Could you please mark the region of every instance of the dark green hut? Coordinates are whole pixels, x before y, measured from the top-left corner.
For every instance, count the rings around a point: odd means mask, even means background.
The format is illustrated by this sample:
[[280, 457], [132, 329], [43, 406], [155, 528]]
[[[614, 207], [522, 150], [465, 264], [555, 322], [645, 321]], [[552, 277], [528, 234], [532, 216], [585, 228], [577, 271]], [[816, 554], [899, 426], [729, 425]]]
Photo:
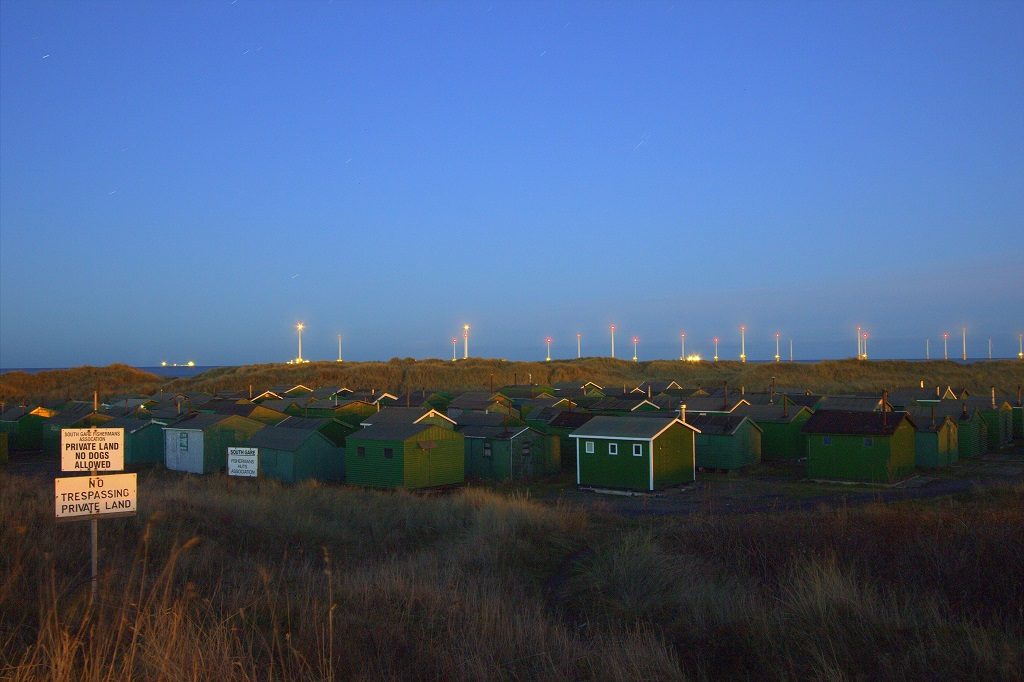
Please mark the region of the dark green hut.
[[761, 429], [761, 452], [763, 461], [774, 461], [795, 460], [806, 456], [806, 437], [802, 431], [802, 426], [813, 415], [809, 408], [782, 401], [775, 405], [752, 405], [738, 407], [733, 414], [747, 416]]
[[138, 419], [128, 416], [121, 416], [103, 424], [103, 428], [124, 428], [124, 461], [126, 467], [147, 464], [156, 464], [162, 462], [164, 458], [163, 441], [163, 427], [167, 425], [162, 422]]
[[905, 478], [913, 473], [915, 462], [915, 425], [904, 412], [818, 410], [804, 425], [802, 430], [807, 437], [807, 465], [808, 477], [816, 479], [841, 480], [882, 483], [891, 483]]
[[735, 414], [717, 414], [686, 415], [687, 423], [697, 429], [696, 444], [696, 466], [701, 469], [733, 470], [761, 462], [762, 444], [762, 432], [759, 426], [746, 416]]
[[399, 488], [416, 489], [460, 484], [464, 481], [464, 451], [463, 436], [455, 431], [430, 424], [381, 424], [367, 427], [352, 434], [347, 440], [345, 450], [345, 465], [346, 481], [350, 484], [381, 488]]
[[523, 426], [466, 426], [460, 430], [464, 438], [465, 462], [465, 473], [467, 477], [494, 480], [521, 480], [556, 473], [561, 469], [557, 436], [546, 436], [531, 428]]
[[1013, 410], [1009, 401], [998, 397], [994, 393], [990, 396], [970, 397], [965, 400], [969, 408], [974, 408], [978, 410], [986, 426], [987, 439], [984, 444], [987, 451], [996, 451], [1013, 443]]
[[111, 416], [95, 412], [92, 403], [84, 402], [71, 402], [64, 406], [60, 411], [44, 423], [42, 429], [42, 442], [44, 452], [55, 457], [60, 457], [61, 437], [61, 430], [65, 428], [77, 428], [102, 425], [111, 420]]
[[10, 451], [39, 450], [43, 448], [43, 426], [46, 420], [54, 416], [56, 412], [43, 406], [13, 406], [0, 413], [0, 432], [8, 433], [8, 447]]
[[295, 483], [310, 479], [339, 482], [344, 480], [344, 451], [315, 428], [297, 428], [285, 426], [267, 426], [254, 433], [243, 446], [257, 448], [258, 476], [272, 478], [288, 483]]
[[917, 428], [915, 436], [915, 463], [918, 468], [933, 468], [949, 466], [956, 463], [959, 458], [958, 426], [956, 420], [948, 415], [941, 416], [937, 414], [938, 405], [920, 406], [907, 410]]
[[651, 491], [695, 480], [695, 428], [675, 418], [657, 417], [626, 417], [596, 416], [569, 435], [576, 443], [577, 485], [643, 491]]

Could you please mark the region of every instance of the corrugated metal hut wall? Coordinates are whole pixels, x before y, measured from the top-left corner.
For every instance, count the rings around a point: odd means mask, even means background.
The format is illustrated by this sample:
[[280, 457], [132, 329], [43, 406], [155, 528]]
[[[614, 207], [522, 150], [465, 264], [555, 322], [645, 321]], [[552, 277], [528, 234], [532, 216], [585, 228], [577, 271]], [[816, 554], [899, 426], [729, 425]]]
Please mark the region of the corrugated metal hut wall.
[[[649, 444], [645, 441], [579, 437], [572, 440], [578, 441], [579, 453], [579, 484], [583, 485], [646, 491], [650, 490]], [[633, 455], [633, 444], [641, 445], [641, 456]], [[593, 443], [594, 453], [587, 453], [587, 443]], [[609, 446], [614, 444], [617, 449], [616, 454], [610, 454]]]
[[691, 429], [680, 424], [673, 424], [670, 428], [654, 440], [654, 488], [658, 489], [695, 480], [696, 466], [695, 454], [696, 448], [695, 434]]
[[806, 437], [801, 430], [804, 424], [811, 416], [808, 411], [802, 410], [796, 418], [790, 423], [756, 422], [762, 430], [761, 440], [762, 450], [762, 458], [766, 461], [795, 460], [806, 455]]
[[[345, 481], [351, 484], [379, 488], [398, 488], [404, 486], [404, 441], [361, 440], [357, 431], [347, 438], [344, 454]], [[386, 450], [390, 450], [390, 456], [385, 456]]]
[[974, 411], [967, 420], [958, 420], [958, 455], [962, 458], [974, 458], [980, 456], [984, 450], [983, 430], [984, 424], [980, 416]]
[[1014, 438], [1019, 439], [1024, 438], [1024, 407], [1014, 405], [1012, 408], [1012, 416], [1013, 434]]
[[995, 451], [1012, 441], [1012, 410], [1006, 402], [995, 409], [985, 409], [979, 410], [986, 427], [986, 437], [983, 445], [987, 451]]
[[226, 452], [228, 447], [242, 447], [249, 438], [266, 425], [244, 417], [231, 416], [211, 426], [204, 431], [203, 473], [213, 473], [221, 471], [226, 465]]
[[164, 457], [165, 465], [169, 470], [197, 473], [203, 473], [203, 462], [204, 436], [203, 432], [186, 429], [180, 429], [172, 427], [164, 428]]
[[164, 443], [162, 425], [153, 422], [132, 433], [125, 432], [124, 438], [125, 446], [125, 465], [157, 464], [164, 460]]
[[405, 487], [412, 489], [456, 484], [464, 482], [464, 468], [465, 458], [463, 434], [436, 426], [432, 427], [406, 440], [404, 444], [404, 475]]
[[541, 432], [543, 438], [545, 457], [543, 473], [549, 475], [560, 473], [562, 467], [561, 448], [561, 439], [556, 436], [548, 435]]

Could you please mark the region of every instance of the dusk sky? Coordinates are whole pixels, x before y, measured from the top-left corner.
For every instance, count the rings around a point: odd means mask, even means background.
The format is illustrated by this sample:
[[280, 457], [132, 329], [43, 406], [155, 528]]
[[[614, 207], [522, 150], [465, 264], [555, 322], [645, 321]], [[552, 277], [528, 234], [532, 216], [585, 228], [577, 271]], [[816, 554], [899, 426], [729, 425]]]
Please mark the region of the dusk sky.
[[774, 331], [793, 341], [797, 359], [853, 356], [856, 325], [870, 329], [872, 357], [923, 357], [926, 337], [933, 357], [942, 357], [942, 332], [968, 328], [969, 355], [1016, 356], [1024, 310], [1024, 2], [576, 3], [502, 2], [5, 2], [0, 3], [0, 368], [122, 363], [144, 366], [192, 359], [202, 365], [282, 361], [296, 356], [295, 321], [304, 321], [303, 356], [333, 360], [341, 332], [346, 360], [451, 356], [451, 338], [471, 323], [471, 355], [543, 360], [545, 336], [552, 336], [555, 357], [575, 357], [577, 332], [583, 334], [583, 355], [608, 354], [608, 323], [616, 323], [618, 355], [632, 356], [631, 336], [640, 337], [640, 359], [678, 357], [680, 330], [687, 333], [687, 351], [710, 355], [712, 336], [721, 336], [721, 356], [739, 355], [739, 325], [747, 325], [747, 354], [754, 361], [774, 355]]

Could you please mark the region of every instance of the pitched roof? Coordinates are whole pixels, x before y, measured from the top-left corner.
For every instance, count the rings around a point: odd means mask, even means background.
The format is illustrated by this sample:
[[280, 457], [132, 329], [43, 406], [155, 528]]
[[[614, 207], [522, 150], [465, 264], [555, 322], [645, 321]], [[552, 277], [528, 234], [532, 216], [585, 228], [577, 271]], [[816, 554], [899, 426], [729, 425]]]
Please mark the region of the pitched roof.
[[738, 396], [731, 393], [727, 402], [723, 396], [692, 396], [678, 401], [686, 406], [687, 413], [716, 412], [731, 412], [743, 401]]
[[733, 435], [745, 421], [750, 421], [753, 427], [761, 431], [760, 427], [745, 415], [717, 413], [708, 414], [687, 415], [687, 423], [696, 428], [704, 435]]
[[75, 423], [88, 416], [93, 412], [91, 404], [86, 402], [74, 402], [69, 404], [57, 414], [49, 419], [47, 423], [59, 426], [68, 426]]
[[751, 418], [754, 422], [781, 423], [791, 423], [803, 412], [810, 414], [810, 409], [804, 406], [796, 405], [785, 408], [781, 405], [741, 405], [732, 414], [743, 415]]
[[949, 420], [955, 423], [959, 416], [959, 412], [954, 415], [946, 414], [940, 414], [937, 407], [934, 412], [930, 406], [915, 406], [907, 410], [918, 430], [926, 432], [935, 432], [942, 427], [945, 422]]
[[528, 427], [522, 426], [513, 426], [506, 428], [503, 426], [491, 426], [475, 425], [466, 427], [460, 431], [465, 438], [478, 438], [504, 440], [508, 440], [517, 437], [523, 433], [532, 430]]
[[822, 399], [819, 405], [820, 409], [825, 409], [835, 411], [877, 411], [881, 409], [882, 403], [882, 398], [876, 395], [874, 396], [829, 396]]
[[366, 427], [352, 434], [350, 440], [402, 441], [414, 436], [435, 426], [427, 423], [417, 424], [395, 423], [386, 423]]
[[21, 418], [30, 413], [31, 408], [23, 406], [17, 406], [15, 407], [10, 407], [0, 415], [0, 421], [16, 421]]
[[429, 407], [406, 407], [388, 406], [362, 419], [360, 424], [365, 426], [389, 423], [404, 423], [413, 424], [429, 416], [436, 417], [449, 422], [454, 425], [456, 421], [442, 413]]
[[812, 433], [846, 435], [872, 435], [885, 436], [892, 435], [903, 420], [908, 421], [913, 427], [914, 423], [904, 412], [885, 412], [837, 410], [818, 410], [802, 427], [803, 433]]
[[165, 428], [170, 428], [188, 430], [203, 430], [229, 418], [232, 415], [227, 415], [204, 413], [191, 413], [178, 420]]
[[134, 433], [148, 426], [155, 425], [159, 428], [165, 425], [157, 421], [139, 419], [127, 416], [123, 416], [115, 418], [110, 421], [103, 424], [103, 428], [107, 429], [114, 428], [124, 428], [126, 433]]
[[466, 411], [453, 418], [458, 427], [473, 425], [500, 425], [505, 423], [507, 416], [503, 413], [490, 413]]
[[585, 424], [596, 416], [589, 413], [563, 411], [548, 421], [548, 426], [555, 428], [570, 428], [575, 429]]
[[306, 441], [319, 435], [316, 430], [292, 428], [277, 426], [267, 426], [253, 434], [245, 444], [249, 447], [266, 448], [289, 451], [294, 451], [303, 445]]
[[612, 416], [596, 416], [568, 435], [572, 437], [598, 437], [615, 438], [631, 440], [645, 440], [653, 438], [675, 423], [697, 430], [692, 426], [673, 418], [616, 417]]
[[449, 409], [476, 410], [484, 410], [488, 409], [490, 405], [494, 403], [495, 399], [492, 394], [485, 391], [467, 391], [455, 397], [449, 404]]

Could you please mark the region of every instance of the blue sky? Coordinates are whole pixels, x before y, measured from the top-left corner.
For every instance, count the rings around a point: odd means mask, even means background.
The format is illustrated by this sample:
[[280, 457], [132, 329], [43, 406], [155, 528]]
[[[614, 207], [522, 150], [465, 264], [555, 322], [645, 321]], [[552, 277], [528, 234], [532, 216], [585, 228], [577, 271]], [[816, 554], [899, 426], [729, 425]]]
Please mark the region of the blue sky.
[[724, 357], [739, 354], [739, 325], [747, 324], [750, 359], [770, 358], [776, 330], [793, 341], [797, 359], [851, 356], [858, 323], [869, 329], [875, 357], [921, 357], [928, 337], [935, 357], [943, 331], [969, 327], [970, 354], [1015, 355], [1024, 323], [1024, 3], [503, 3], [237, 2], [134, 3], [4, 2], [0, 7], [0, 367], [195, 361], [206, 364], [280, 361], [295, 356], [295, 321], [305, 322], [304, 356], [331, 360], [342, 332], [347, 360], [451, 356], [450, 339], [469, 321], [473, 355], [541, 360], [548, 334], [556, 357], [575, 356], [575, 333], [583, 333], [584, 354], [608, 353], [608, 323], [617, 323], [619, 355], [637, 334], [642, 358], [679, 356], [679, 331], [687, 332], [687, 350], [709, 353], [716, 334]]

